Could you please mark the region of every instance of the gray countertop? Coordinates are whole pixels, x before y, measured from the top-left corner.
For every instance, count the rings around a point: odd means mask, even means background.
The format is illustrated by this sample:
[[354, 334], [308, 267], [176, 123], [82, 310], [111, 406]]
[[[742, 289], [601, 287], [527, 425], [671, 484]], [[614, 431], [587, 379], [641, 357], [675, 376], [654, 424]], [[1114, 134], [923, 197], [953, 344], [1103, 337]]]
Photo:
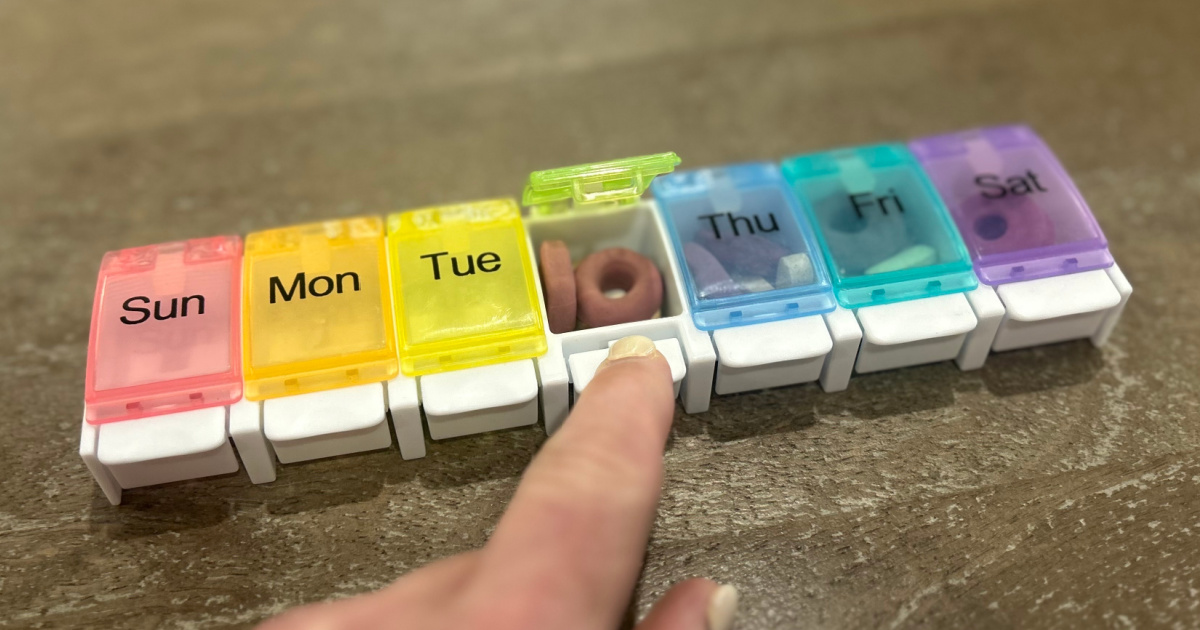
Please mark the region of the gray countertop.
[[1028, 121], [1050, 142], [1089, 200], [1135, 293], [1109, 347], [1078, 342], [992, 356], [983, 370], [964, 374], [948, 363], [854, 378], [848, 391], [825, 395], [814, 384], [715, 399], [709, 413], [679, 416], [666, 457], [667, 484], [635, 604], [639, 611], [680, 578], [697, 575], [735, 583], [744, 591], [740, 628], [1195, 626], [1200, 618], [1200, 372], [1197, 279], [1200, 275], [1200, 5], [1188, 0], [1139, 2], [956, 0], [826, 2], [480, 2], [282, 1], [171, 3], [139, 2], [0, 3], [0, 619], [2, 627], [201, 628], [252, 623], [291, 605], [375, 589], [412, 567], [482, 544], [544, 434], [536, 427], [431, 444], [426, 459], [406, 462], [393, 450], [281, 467], [276, 483], [254, 487], [244, 474], [127, 491], [123, 506], [110, 507], [77, 455], [88, 322], [97, 266], [104, 251], [163, 241], [516, 193], [530, 170], [666, 150], [678, 151], [687, 167], [728, 163], [1011, 121]]

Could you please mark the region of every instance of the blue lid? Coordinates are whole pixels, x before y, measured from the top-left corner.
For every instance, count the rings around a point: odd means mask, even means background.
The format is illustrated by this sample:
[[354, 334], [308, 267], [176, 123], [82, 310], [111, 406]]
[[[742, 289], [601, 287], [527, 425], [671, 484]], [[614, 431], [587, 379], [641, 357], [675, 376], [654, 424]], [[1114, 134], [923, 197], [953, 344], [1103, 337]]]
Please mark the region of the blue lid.
[[827, 271], [821, 260], [811, 228], [804, 219], [777, 166], [770, 163], [750, 163], [677, 173], [660, 177], [651, 185], [683, 269], [689, 303], [698, 329], [709, 330], [830, 312], [836, 305]]
[[852, 148], [788, 158], [783, 163], [783, 173], [814, 227], [831, 273], [837, 300], [848, 309], [968, 291], [978, 286], [968, 253], [946, 207], [909, 150], [901, 144], [888, 144]]

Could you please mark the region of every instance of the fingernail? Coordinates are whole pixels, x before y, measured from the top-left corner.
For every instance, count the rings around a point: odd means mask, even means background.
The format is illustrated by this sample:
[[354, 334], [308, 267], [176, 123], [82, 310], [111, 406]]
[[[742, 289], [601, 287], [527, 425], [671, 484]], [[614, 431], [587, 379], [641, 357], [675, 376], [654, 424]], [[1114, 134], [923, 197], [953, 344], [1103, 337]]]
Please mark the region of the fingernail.
[[618, 361], [625, 359], [642, 359], [658, 354], [659, 350], [649, 338], [638, 335], [632, 335], [620, 338], [608, 349], [608, 358], [600, 362], [600, 366], [596, 368], [596, 373]]
[[707, 610], [707, 630], [732, 630], [738, 608], [739, 594], [734, 586], [726, 584], [720, 586], [713, 594], [710, 599]]
[[653, 341], [645, 336], [633, 335], [621, 339], [617, 341], [611, 346], [606, 360], [613, 361], [631, 357], [647, 357], [652, 355], [656, 351], [656, 347]]
[[623, 337], [611, 345], [607, 358], [603, 361], [597, 369], [598, 371], [613, 363], [626, 359], [651, 357], [657, 353], [657, 349], [653, 341], [646, 337], [638, 335]]

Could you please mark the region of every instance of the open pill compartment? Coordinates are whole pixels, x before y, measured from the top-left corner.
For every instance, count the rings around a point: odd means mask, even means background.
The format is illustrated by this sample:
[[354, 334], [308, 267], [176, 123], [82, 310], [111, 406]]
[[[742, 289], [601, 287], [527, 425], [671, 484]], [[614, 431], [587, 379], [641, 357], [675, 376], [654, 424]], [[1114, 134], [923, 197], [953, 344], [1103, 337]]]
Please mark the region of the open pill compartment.
[[943, 204], [909, 150], [898, 143], [844, 149], [789, 158], [783, 161], [783, 172], [800, 201], [813, 226], [825, 254], [837, 298], [848, 309], [968, 291], [977, 285], [966, 248]]
[[97, 424], [231, 404], [242, 396], [240, 320], [242, 241], [236, 236], [219, 236], [109, 252], [102, 259], [93, 308], [85, 384], [86, 420]]
[[[523, 195], [523, 202], [530, 209], [526, 224], [536, 254], [553, 332], [558, 333], [679, 315], [683, 312], [683, 296], [670, 276], [673, 261], [668, 241], [654, 207], [639, 200], [655, 176], [673, 171], [680, 159], [671, 153], [535, 172], [531, 174]], [[563, 293], [576, 292], [577, 325], [567, 330], [554, 324], [558, 275], [564, 276], [569, 272], [576, 278], [573, 287], [563, 286]], [[598, 297], [605, 297], [615, 305], [636, 307], [627, 312], [640, 315], [635, 318], [623, 312], [599, 314], [600, 324], [588, 321], [589, 308], [594, 304], [601, 311], [604, 302]], [[563, 253], [564, 248], [572, 267], [551, 268], [550, 255]], [[600, 257], [613, 259], [607, 264], [597, 265], [596, 274], [580, 273], [580, 266], [592, 262], [604, 262]], [[633, 304], [631, 298], [641, 299], [651, 295], [655, 298], [646, 304]], [[649, 285], [652, 291], [632, 291]], [[616, 273], [606, 274], [604, 267], [611, 267]]]
[[662, 211], [678, 257], [682, 264], [689, 306], [698, 329], [709, 330], [832, 312], [836, 304], [826, 268], [807, 220], [801, 220], [798, 207], [776, 165], [769, 163], [749, 163], [678, 173], [658, 178], [650, 188]]
[[994, 289], [1004, 307], [1004, 317], [991, 348], [998, 351], [1090, 337], [1096, 346], [1105, 343], [1133, 290], [1109, 253], [1107, 241], [1084, 198], [1049, 147], [1029, 128], [1020, 124], [963, 131], [914, 140], [910, 146], [948, 207], [964, 239], [980, 281]]
[[656, 203], [641, 199], [655, 177], [673, 171], [680, 159], [672, 152], [535, 172], [530, 175], [522, 197], [528, 209], [525, 225], [538, 265], [540, 286], [547, 308], [550, 351], [539, 363], [547, 431], [553, 432], [568, 411], [568, 387], [574, 385], [572, 398], [578, 396], [613, 341], [632, 334], [649, 337], [668, 360], [685, 408], [691, 413], [706, 410], [710, 399], [715, 356], [709, 336], [696, 328], [687, 307], [679, 266]]
[[244, 340], [246, 397], [254, 401], [382, 381], [397, 375], [398, 367], [391, 302], [386, 280], [388, 272], [382, 219], [376, 217], [361, 217], [254, 232], [247, 236], [244, 269]]

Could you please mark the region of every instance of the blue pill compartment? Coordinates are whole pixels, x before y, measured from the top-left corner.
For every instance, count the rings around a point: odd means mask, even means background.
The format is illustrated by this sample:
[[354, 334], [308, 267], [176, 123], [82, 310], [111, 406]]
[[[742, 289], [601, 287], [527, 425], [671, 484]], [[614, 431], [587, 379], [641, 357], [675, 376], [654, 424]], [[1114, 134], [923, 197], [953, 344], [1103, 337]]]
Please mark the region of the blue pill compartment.
[[837, 306], [831, 283], [815, 237], [777, 166], [771, 163], [747, 163], [677, 173], [656, 178], [650, 189], [658, 204], [682, 270], [688, 301], [697, 329], [713, 330], [831, 312]]
[[829, 268], [838, 303], [850, 309], [968, 291], [979, 286], [966, 247], [946, 207], [912, 153], [902, 144], [879, 144], [792, 157], [783, 161], [782, 172], [813, 227]]

